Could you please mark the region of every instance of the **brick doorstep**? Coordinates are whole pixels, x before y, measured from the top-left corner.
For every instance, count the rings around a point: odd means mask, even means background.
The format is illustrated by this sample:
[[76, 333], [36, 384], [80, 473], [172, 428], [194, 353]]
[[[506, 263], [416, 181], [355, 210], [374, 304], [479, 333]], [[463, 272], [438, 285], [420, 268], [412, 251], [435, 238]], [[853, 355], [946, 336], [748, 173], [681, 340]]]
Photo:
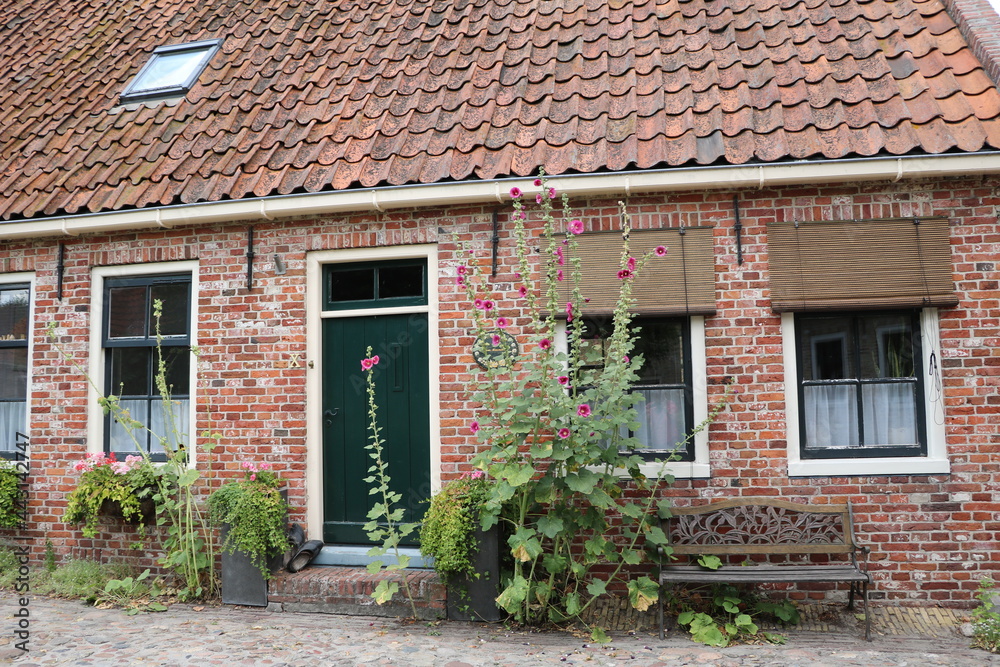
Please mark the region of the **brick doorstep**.
[[[388, 617], [407, 617], [411, 615], [410, 607], [402, 588], [402, 574], [397, 571], [382, 571], [372, 575], [364, 567], [313, 566], [296, 573], [280, 571], [269, 581], [268, 592], [269, 606], [277, 604], [285, 611], [307, 612]], [[445, 617], [446, 592], [445, 587], [433, 571], [411, 569], [406, 572], [419, 617], [428, 621]], [[382, 605], [377, 605], [371, 595], [380, 581], [386, 579], [400, 582], [400, 591], [389, 602]]]

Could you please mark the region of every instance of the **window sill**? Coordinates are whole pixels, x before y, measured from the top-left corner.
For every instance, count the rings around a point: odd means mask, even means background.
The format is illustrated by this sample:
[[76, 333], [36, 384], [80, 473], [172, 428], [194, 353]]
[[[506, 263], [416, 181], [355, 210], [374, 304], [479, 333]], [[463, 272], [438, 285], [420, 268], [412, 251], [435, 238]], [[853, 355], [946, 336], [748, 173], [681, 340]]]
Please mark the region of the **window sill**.
[[[662, 474], [667, 474], [671, 475], [676, 479], [707, 479], [711, 477], [711, 467], [709, 463], [697, 462], [671, 462], [665, 465], [653, 462], [649, 462], [640, 465], [640, 472], [644, 475], [650, 478], [657, 478]], [[626, 473], [622, 471], [621, 477], [627, 477]]]
[[914, 475], [950, 474], [950, 463], [948, 459], [918, 458], [900, 458], [873, 458], [808, 460], [790, 461], [788, 465], [788, 476], [793, 477], [844, 476]]

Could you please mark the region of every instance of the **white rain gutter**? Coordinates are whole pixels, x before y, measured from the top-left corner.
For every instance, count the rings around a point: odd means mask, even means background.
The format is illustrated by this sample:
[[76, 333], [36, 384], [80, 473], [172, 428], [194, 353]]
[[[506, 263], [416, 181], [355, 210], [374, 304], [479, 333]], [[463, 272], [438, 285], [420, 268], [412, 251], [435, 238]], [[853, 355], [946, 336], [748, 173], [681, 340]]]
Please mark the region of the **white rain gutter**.
[[[275, 220], [286, 218], [409, 208], [452, 206], [510, 202], [509, 188], [529, 181], [530, 177], [438, 184], [395, 186], [158, 207], [126, 211], [41, 218], [0, 224], [0, 241], [57, 236], [77, 236], [82, 234], [239, 221]], [[793, 162], [754, 165], [694, 167], [551, 177], [551, 185], [574, 197], [613, 196], [690, 190], [760, 188], [786, 185], [878, 181], [1000, 174], [1000, 152]]]

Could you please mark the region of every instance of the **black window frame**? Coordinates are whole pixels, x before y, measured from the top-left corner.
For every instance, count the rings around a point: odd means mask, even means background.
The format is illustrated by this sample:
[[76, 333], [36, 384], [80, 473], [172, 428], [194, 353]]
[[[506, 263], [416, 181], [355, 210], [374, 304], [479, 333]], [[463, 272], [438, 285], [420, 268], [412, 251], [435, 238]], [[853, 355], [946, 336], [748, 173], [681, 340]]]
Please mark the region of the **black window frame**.
[[[684, 398], [685, 439], [684, 446], [674, 452], [673, 448], [679, 443], [664, 443], [664, 448], [639, 449], [623, 450], [649, 461], [658, 460], [671, 453], [676, 453], [675, 461], [689, 463], [695, 462], [695, 444], [693, 434], [696, 426], [694, 422], [694, 387], [692, 361], [692, 329], [690, 316], [644, 316], [638, 315], [633, 317], [631, 325], [637, 330], [636, 338], [641, 339], [644, 326], [651, 324], [680, 324], [681, 339], [683, 383], [673, 383], [645, 384], [641, 381], [631, 384], [631, 390], [669, 390], [682, 389]], [[586, 327], [591, 327], [596, 321], [611, 327], [611, 318], [584, 314], [583, 319]], [[636, 408], [640, 408], [646, 401], [638, 401]], [[629, 435], [635, 435], [630, 430]]]
[[[323, 295], [324, 310], [329, 311], [397, 307], [428, 306], [428, 271], [426, 258], [409, 258], [396, 260], [366, 261], [328, 264], [324, 266]], [[421, 293], [417, 295], [382, 297], [380, 291], [380, 271], [410, 267], [419, 267], [421, 271]], [[339, 300], [334, 297], [332, 283], [334, 274], [357, 271], [372, 271], [372, 290], [373, 298], [367, 299]]]
[[[799, 408], [799, 455], [804, 460], [926, 457], [928, 453], [928, 437], [926, 425], [926, 386], [924, 378], [923, 347], [920, 309], [890, 310], [886, 309], [822, 313], [818, 312], [805, 312], [795, 313], [795, 353], [797, 369], [796, 379]], [[905, 378], [863, 378], [859, 377], [831, 380], [805, 380], [804, 333], [803, 319], [837, 318], [850, 320], [850, 327], [853, 343], [847, 351], [852, 357], [856, 375], [860, 375], [862, 350], [864, 346], [861, 340], [860, 323], [863, 318], [888, 315], [908, 315], [911, 333], [913, 375]], [[855, 385], [858, 417], [858, 446], [822, 447], [808, 445], [806, 425], [805, 386]], [[915, 385], [914, 400], [915, 429], [918, 442], [912, 445], [881, 445], [864, 442], [865, 422], [863, 394], [861, 388], [866, 384], [886, 384], [903, 383]]]
[[[103, 283], [102, 348], [104, 363], [104, 391], [107, 396], [116, 396], [121, 400], [146, 400], [149, 406], [148, 414], [152, 415], [152, 404], [163, 400], [155, 387], [155, 374], [158, 361], [157, 349], [186, 348], [190, 354], [191, 344], [193, 283], [191, 273], [175, 273], [125, 277], [106, 278]], [[145, 330], [142, 336], [111, 337], [111, 290], [123, 287], [145, 287]], [[153, 298], [151, 292], [154, 286], [182, 284], [187, 286], [186, 312], [187, 330], [185, 334], [162, 335], [158, 343], [153, 314]], [[119, 387], [112, 386], [115, 373], [113, 358], [114, 350], [124, 348], [146, 348], [147, 377], [149, 381], [148, 392], [143, 394], [118, 395]], [[111, 453], [112, 422], [113, 416], [107, 413], [104, 420], [103, 449], [105, 453]], [[161, 452], [150, 452], [153, 435], [146, 432], [145, 451], [153, 461], [166, 461], [166, 455]], [[188, 400], [192, 398], [189, 372], [187, 389], [184, 393], [171, 391], [171, 399]], [[137, 452], [117, 452], [129, 454]]]
[[[120, 103], [125, 104], [144, 101], [163, 100], [185, 95], [192, 88], [220, 48], [223, 41], [221, 38], [188, 43], [158, 46], [151, 54], [148, 60], [126, 87], [120, 96]], [[187, 52], [195, 53], [202, 52], [200, 63], [183, 83], [175, 85], [156, 88], [138, 87], [141, 81], [161, 56], [172, 55]]]
[[[29, 354], [30, 350], [32, 285], [28, 282], [13, 282], [11, 283], [0, 283], [0, 292], [11, 291], [26, 291], [28, 299], [27, 305], [28, 309], [26, 328], [24, 339], [0, 339], [0, 349], [24, 348], [26, 352], [26, 369], [24, 393], [25, 417], [27, 425], [27, 410], [30, 369], [31, 360]], [[19, 451], [15, 443], [21, 440], [16, 433], [11, 435], [0, 434], [0, 459], [9, 460], [17, 460]], [[0, 398], [0, 402], [14, 402], [14, 399], [6, 399]], [[8, 378], [2, 378], [2, 382], [8, 382]], [[27, 436], [27, 432], [20, 435]]]

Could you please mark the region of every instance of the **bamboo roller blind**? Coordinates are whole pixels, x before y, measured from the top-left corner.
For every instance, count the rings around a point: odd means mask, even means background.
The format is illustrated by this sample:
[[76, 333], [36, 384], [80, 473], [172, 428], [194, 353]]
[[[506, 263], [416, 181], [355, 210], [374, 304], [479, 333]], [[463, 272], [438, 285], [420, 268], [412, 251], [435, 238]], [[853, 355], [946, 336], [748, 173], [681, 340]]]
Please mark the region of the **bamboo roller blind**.
[[948, 222], [946, 218], [922, 218], [916, 223], [911, 219], [832, 221], [800, 223], [772, 223], [767, 225], [772, 309], [776, 312], [795, 311], [821, 311], [956, 305], [958, 301], [953, 285]]
[[[680, 229], [632, 230], [629, 239], [631, 255], [637, 258], [661, 245], [666, 246], [668, 250], [666, 257], [652, 256], [635, 278], [632, 294], [634, 301], [632, 312], [645, 315], [713, 315], [715, 311], [715, 269], [712, 227], [685, 227], [683, 236]], [[621, 267], [623, 240], [620, 232], [592, 232], [577, 237], [577, 253], [580, 258], [582, 296], [591, 299], [582, 306], [587, 314], [609, 314], [614, 310], [621, 284], [617, 274]], [[572, 291], [568, 260], [565, 280], [558, 284], [561, 300], [568, 301]]]

